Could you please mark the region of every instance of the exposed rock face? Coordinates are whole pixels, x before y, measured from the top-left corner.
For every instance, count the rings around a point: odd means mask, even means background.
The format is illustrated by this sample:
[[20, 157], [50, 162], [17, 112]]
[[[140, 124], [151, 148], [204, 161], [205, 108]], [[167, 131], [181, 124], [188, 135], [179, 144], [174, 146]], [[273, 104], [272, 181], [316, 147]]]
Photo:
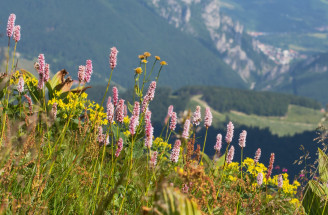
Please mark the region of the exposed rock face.
[[[220, 12], [220, 1], [216, 0], [152, 0], [152, 5], [159, 14], [175, 27], [209, 43], [218, 51], [218, 57], [222, 58], [233, 70], [237, 71], [243, 80], [249, 84], [250, 88], [258, 88], [257, 81], [264, 82], [278, 78], [279, 75], [288, 71], [288, 64], [284, 65], [275, 64], [272, 60], [268, 59], [255, 45], [257, 44], [249, 35], [244, 32], [244, 26], [237, 21], [233, 21], [230, 17]], [[270, 88], [268, 85], [264, 88]]]

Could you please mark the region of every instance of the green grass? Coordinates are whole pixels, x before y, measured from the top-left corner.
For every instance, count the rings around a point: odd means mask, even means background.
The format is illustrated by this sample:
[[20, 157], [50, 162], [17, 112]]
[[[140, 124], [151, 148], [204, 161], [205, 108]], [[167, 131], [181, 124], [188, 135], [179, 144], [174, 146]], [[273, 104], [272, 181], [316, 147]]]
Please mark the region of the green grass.
[[[288, 110], [286, 116], [280, 117], [264, 116], [260, 116], [253, 114], [247, 114], [236, 111], [232, 111], [224, 113], [217, 112], [212, 109], [213, 117], [213, 121], [214, 127], [222, 123], [226, 123], [226, 119], [228, 118], [233, 121], [237, 124], [252, 127], [257, 127], [262, 129], [269, 128], [270, 132], [279, 136], [280, 137], [286, 136], [290, 136], [307, 131], [312, 131], [316, 129], [323, 115], [320, 111], [309, 108], [293, 105], [289, 105]], [[202, 107], [203, 111], [207, 105], [204, 101], [200, 100], [201, 94], [196, 96], [192, 97], [188, 104], [187, 103], [187, 108], [194, 110], [196, 105], [200, 105]]]

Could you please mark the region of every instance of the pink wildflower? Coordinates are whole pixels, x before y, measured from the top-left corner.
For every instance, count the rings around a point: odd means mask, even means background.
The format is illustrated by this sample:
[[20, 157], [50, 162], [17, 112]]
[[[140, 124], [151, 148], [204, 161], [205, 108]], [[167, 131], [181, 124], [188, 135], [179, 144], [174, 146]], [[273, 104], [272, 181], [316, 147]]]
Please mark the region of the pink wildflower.
[[156, 86], [156, 81], [152, 81], [154, 82], [151, 82], [150, 87], [149, 85], [148, 91], [146, 95], [148, 96], [150, 102], [151, 101], [154, 99], [154, 98]]
[[261, 186], [263, 182], [263, 174], [261, 171], [259, 174], [258, 172], [257, 181], [258, 186]]
[[267, 181], [269, 179], [272, 173], [274, 160], [275, 160], [275, 154], [273, 153], [271, 153], [269, 166], [268, 169], [266, 177]]
[[78, 78], [80, 83], [84, 82], [85, 78], [85, 71], [86, 67], [82, 65], [80, 65], [78, 71]]
[[128, 116], [127, 115], [127, 105], [124, 105], [124, 117]]
[[188, 119], [185, 121], [184, 128], [182, 136], [184, 139], [188, 139], [189, 137], [190, 122], [190, 120]]
[[189, 189], [190, 188], [186, 185], [188, 184], [184, 184], [182, 190], [183, 193], [188, 193]]
[[130, 120], [129, 130], [132, 136], [133, 135], [134, 135], [136, 131], [136, 127], [138, 126], [139, 122], [138, 116], [132, 116], [132, 118]]
[[168, 112], [166, 117], [164, 121], [165, 122], [165, 126], [166, 125], [169, 119], [172, 115], [173, 111], [173, 105], [170, 105], [168, 108]]
[[207, 107], [205, 111], [204, 124], [205, 127], [207, 128], [211, 126], [212, 122], [212, 114], [209, 107]]
[[7, 36], [10, 37], [13, 35], [14, 28], [15, 24], [16, 16], [15, 14], [10, 14], [9, 19], [8, 17], [7, 30]]
[[151, 148], [152, 144], [153, 134], [154, 127], [153, 129], [151, 122], [149, 122], [146, 124], [145, 133], [146, 131], [145, 140], [145, 147], [150, 148]]
[[254, 161], [256, 163], [258, 163], [261, 156], [261, 150], [262, 149], [258, 148], [255, 154]]
[[117, 106], [115, 114], [116, 118], [116, 121], [122, 123], [123, 123], [124, 117], [124, 104], [125, 100], [121, 99], [120, 99]]
[[118, 91], [117, 87], [113, 87], [112, 89], [113, 97], [113, 101], [115, 108], [117, 106], [118, 102]]
[[110, 66], [112, 70], [116, 67], [117, 63], [117, 59], [118, 49], [117, 51], [116, 47], [112, 47], [111, 50], [110, 57], [109, 55], [110, 61]]
[[119, 138], [117, 145], [118, 145], [117, 150], [115, 154], [116, 157], [118, 157], [123, 148], [123, 139], [121, 138]]
[[139, 120], [140, 110], [140, 103], [136, 101], [135, 101], [134, 105], [134, 109], [133, 110], [132, 115], [137, 117]]
[[150, 100], [149, 101], [149, 96], [145, 95], [142, 102], [142, 113], [145, 113], [148, 109], [148, 104]]
[[283, 172], [285, 173], [289, 171], [285, 168], [283, 168], [282, 171]]
[[39, 54], [38, 59], [39, 71], [38, 69], [39, 74], [42, 73], [44, 73], [45, 69], [45, 59], [44, 54]]
[[92, 76], [93, 70], [92, 61], [90, 60], [86, 60], [85, 75], [85, 82], [89, 83], [91, 79], [91, 74]]
[[24, 80], [22, 76], [20, 76], [17, 88], [18, 92], [22, 93], [24, 90]]
[[279, 189], [280, 188], [284, 187], [283, 186], [283, 179], [282, 174], [279, 174], [277, 180]]
[[112, 125], [114, 118], [114, 106], [111, 101], [111, 97], [109, 97], [107, 103], [107, 119], [110, 125], [111, 123]]
[[201, 108], [200, 106], [196, 106], [196, 109], [194, 113], [193, 114], [192, 123], [197, 126], [200, 124], [201, 120]]
[[50, 78], [49, 76], [50, 70], [49, 72], [50, 68], [49, 70], [49, 64], [45, 64], [44, 80], [46, 82], [48, 82]]
[[21, 32], [20, 34], [21, 27], [22, 26], [18, 25], [14, 27], [13, 37], [16, 43], [17, 42], [21, 39]]
[[170, 130], [173, 131], [175, 130], [177, 122], [177, 116], [176, 112], [173, 112], [171, 117], [170, 126]]
[[231, 121], [230, 121], [227, 126], [227, 131], [225, 139], [228, 144], [230, 144], [232, 141], [234, 130], [234, 126]]
[[157, 158], [158, 152], [157, 151], [153, 152], [153, 153], [150, 160], [150, 166], [151, 168], [155, 168], [155, 167], [157, 163]]
[[177, 163], [179, 159], [179, 155], [180, 151], [181, 142], [180, 140], [176, 140], [170, 156], [170, 160], [173, 162]]
[[103, 129], [102, 126], [99, 126], [98, 129], [98, 142], [101, 143], [104, 141]]
[[216, 139], [216, 143], [214, 147], [214, 148], [217, 152], [221, 152], [220, 151], [222, 147], [222, 135], [220, 134], [218, 134]]
[[235, 150], [234, 146], [231, 146], [230, 150], [228, 151], [227, 158], [227, 164], [230, 164], [232, 161], [234, 157], [234, 154]]
[[151, 111], [148, 110], [145, 114], [145, 125], [148, 125], [146, 124], [151, 123], [151, 115], [152, 115]]
[[246, 146], [246, 137], [247, 133], [244, 129], [241, 134], [240, 132], [239, 143], [240, 147], [243, 148]]

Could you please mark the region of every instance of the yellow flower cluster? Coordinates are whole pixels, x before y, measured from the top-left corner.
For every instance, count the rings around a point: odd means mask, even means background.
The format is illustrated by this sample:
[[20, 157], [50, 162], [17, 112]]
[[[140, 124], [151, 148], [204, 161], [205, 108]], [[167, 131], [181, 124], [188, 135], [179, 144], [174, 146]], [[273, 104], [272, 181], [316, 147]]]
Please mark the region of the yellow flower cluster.
[[255, 164], [254, 160], [250, 158], [246, 158], [243, 162], [243, 166], [246, 167], [247, 171], [248, 172], [254, 176], [257, 177], [258, 173], [264, 173], [268, 170], [267, 169], [264, 165], [264, 164], [257, 162], [255, 166]]
[[63, 101], [63, 99], [59, 98], [61, 94], [59, 94], [61, 93], [56, 91], [55, 93], [55, 97], [48, 101], [48, 105], [52, 105], [56, 102], [58, 106], [56, 107], [66, 112], [67, 113], [71, 111], [72, 110], [82, 110], [85, 108], [85, 104], [87, 101], [87, 96], [89, 96], [85, 93], [80, 94], [76, 93], [69, 92], [65, 100], [67, 99], [67, 102]]
[[153, 142], [154, 147], [162, 148], [170, 150], [172, 148], [171, 144], [169, 144], [162, 139], [163, 138], [157, 137]]
[[92, 101], [93, 102], [89, 102], [88, 109], [87, 109], [90, 113], [90, 121], [95, 121], [96, 124], [101, 125], [106, 125], [108, 124], [107, 115], [104, 111], [104, 108], [99, 106], [99, 104]]
[[[288, 174], [286, 173], [284, 173], [282, 174], [283, 178], [283, 185], [282, 189], [284, 193], [289, 194], [293, 194], [294, 196], [297, 192], [297, 188], [301, 185], [300, 184], [296, 179], [292, 184], [289, 183]], [[278, 175], [273, 176], [275, 177], [269, 179], [268, 182], [269, 184], [278, 185]]]
[[130, 120], [129, 116], [125, 116], [123, 120], [123, 123], [127, 125], [129, 125], [130, 121]]

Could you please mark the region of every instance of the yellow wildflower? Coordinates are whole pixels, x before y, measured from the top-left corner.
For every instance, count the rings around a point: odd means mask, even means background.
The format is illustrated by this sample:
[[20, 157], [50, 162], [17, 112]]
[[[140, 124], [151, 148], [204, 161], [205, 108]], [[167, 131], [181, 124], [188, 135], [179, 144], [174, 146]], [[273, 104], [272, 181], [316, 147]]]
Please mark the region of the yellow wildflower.
[[125, 124], [129, 124], [130, 121], [129, 116], [125, 116], [123, 120], [123, 121]]
[[150, 57], [152, 55], [148, 52], [144, 52], [144, 56], [146, 57]]
[[146, 57], [143, 55], [138, 55], [139, 60], [140, 59], [144, 59]]
[[161, 60], [160, 65], [164, 66], [162, 65], [167, 65], [167, 62], [166, 61], [162, 61]]
[[130, 131], [129, 130], [125, 130], [127, 131], [123, 132], [124, 135], [128, 137], [130, 135]]
[[160, 57], [159, 56], [155, 56], [156, 61], [157, 60], [160, 60]]
[[141, 67], [137, 67], [135, 70], [135, 73], [138, 74], [142, 74], [142, 72], [143, 72]]
[[147, 62], [148, 64], [148, 61], [144, 59], [142, 60], [141, 61], [141, 62], [146, 64]]

